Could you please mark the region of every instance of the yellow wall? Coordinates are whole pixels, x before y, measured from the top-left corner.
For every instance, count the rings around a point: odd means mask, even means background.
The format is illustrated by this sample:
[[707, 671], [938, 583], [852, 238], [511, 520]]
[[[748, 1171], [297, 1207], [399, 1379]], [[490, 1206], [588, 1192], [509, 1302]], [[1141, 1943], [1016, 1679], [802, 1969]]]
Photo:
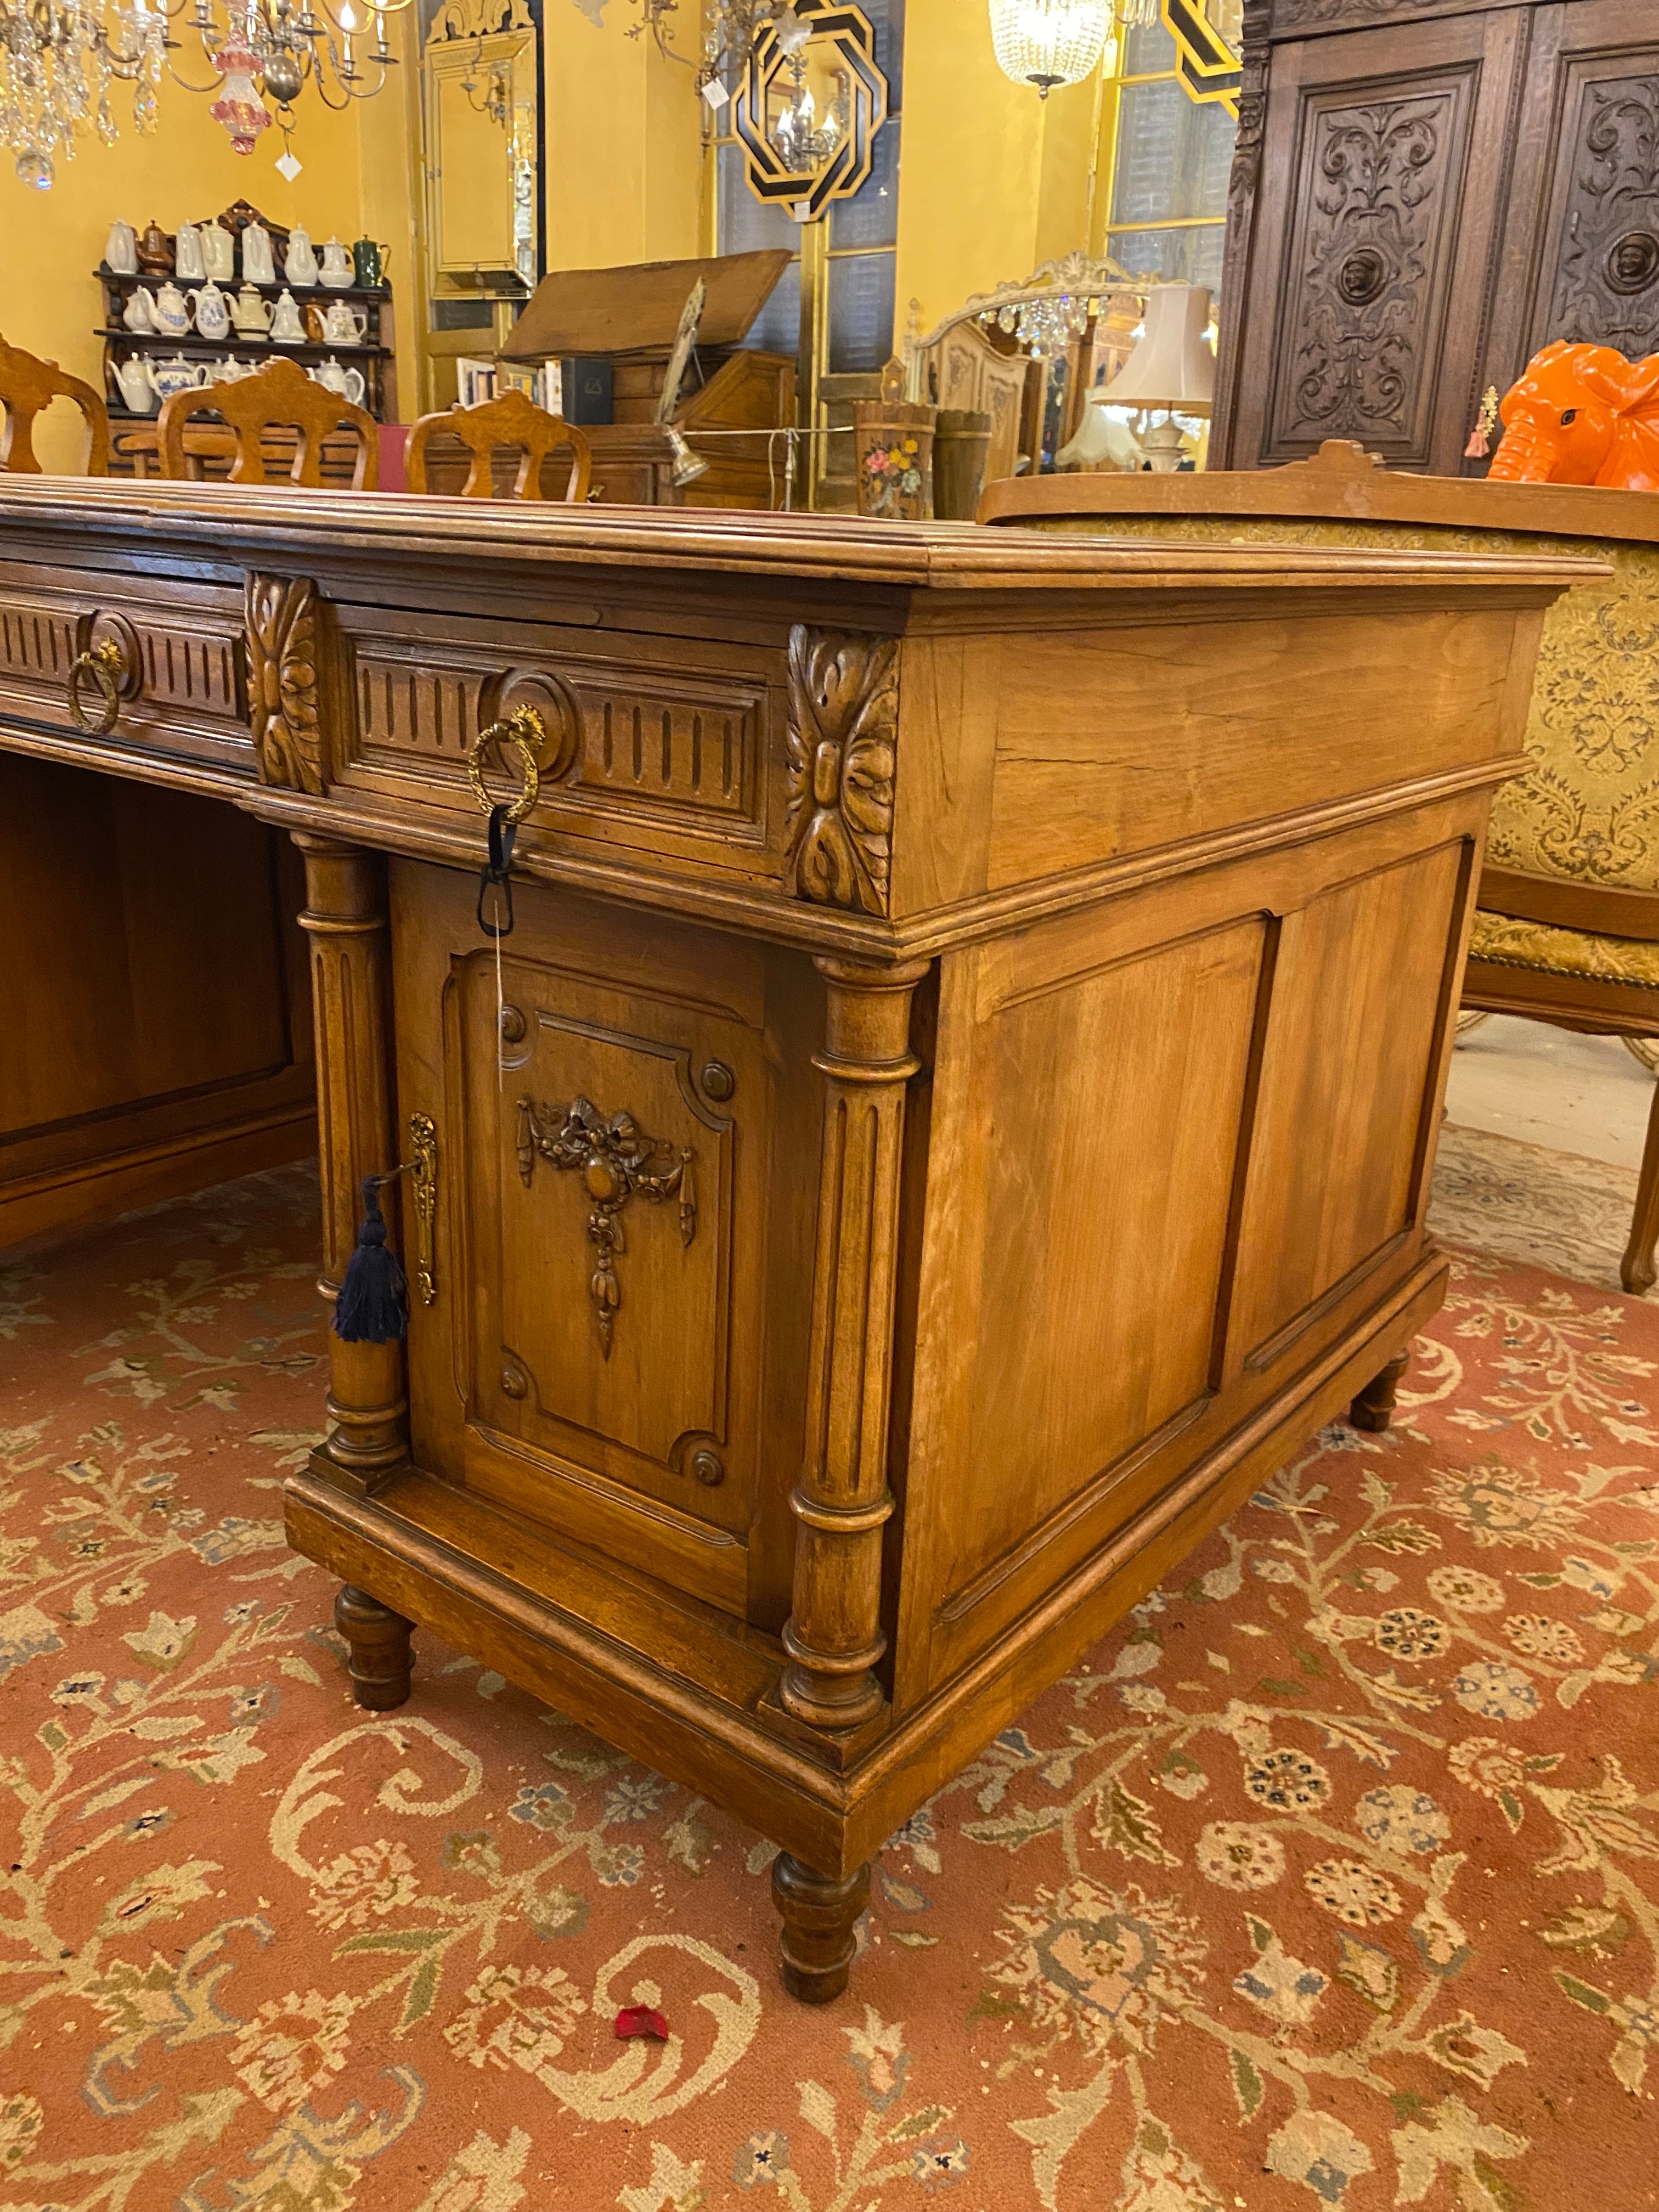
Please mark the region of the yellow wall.
[[[224, 130], [208, 115], [209, 99], [167, 82], [159, 89], [160, 127], [151, 138], [135, 136], [118, 90], [114, 100], [122, 135], [112, 149], [84, 139], [73, 161], [58, 161], [57, 181], [44, 193], [16, 182], [9, 157], [0, 167], [0, 331], [10, 343], [51, 359], [101, 389], [100, 290], [91, 273], [101, 259], [111, 221], [118, 215], [141, 230], [153, 216], [170, 233], [181, 220], [200, 220], [244, 198], [280, 225], [301, 222], [319, 242], [333, 233], [349, 244], [368, 227], [391, 246], [394, 299], [410, 276], [408, 166], [400, 76], [395, 71], [385, 94], [338, 115], [324, 109], [309, 87], [298, 100], [295, 153], [304, 167], [292, 186], [273, 167], [283, 144], [274, 125], [249, 157], [234, 154]], [[85, 444], [76, 416], [59, 401], [39, 426], [35, 442], [43, 466], [79, 470]]]
[[[546, 264], [550, 270], [609, 266], [697, 253], [700, 131], [704, 104], [696, 94], [694, 69], [660, 55], [649, 35], [632, 40], [625, 34], [638, 15], [612, 3], [598, 26], [571, 0], [550, 0], [544, 20]], [[678, 46], [695, 58], [696, 10], [684, 8], [678, 15]]]
[[1097, 90], [1091, 82], [1041, 98], [1033, 88], [1012, 84], [996, 64], [984, 0], [907, 0], [903, 138], [896, 279], [896, 326], [903, 329], [912, 298], [919, 301], [920, 327], [925, 332], [971, 295], [1029, 275], [1039, 263], [1086, 244], [1086, 204]]

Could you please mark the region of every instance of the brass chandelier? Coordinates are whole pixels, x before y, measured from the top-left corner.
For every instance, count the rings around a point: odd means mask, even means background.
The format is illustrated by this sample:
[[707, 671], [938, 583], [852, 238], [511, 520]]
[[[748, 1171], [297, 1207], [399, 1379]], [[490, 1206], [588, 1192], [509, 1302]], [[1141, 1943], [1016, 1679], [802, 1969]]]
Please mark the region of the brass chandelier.
[[[0, 0], [0, 143], [13, 152], [18, 180], [42, 190], [51, 188], [59, 161], [73, 158], [79, 139], [89, 131], [107, 146], [119, 136], [114, 101], [119, 89], [131, 87], [131, 126], [142, 137], [157, 128], [156, 88], [165, 73], [191, 91], [213, 95], [209, 112], [228, 131], [234, 150], [248, 154], [274, 121], [288, 139], [294, 125], [293, 104], [309, 82], [324, 104], [337, 110], [380, 92], [395, 60], [386, 40], [386, 18], [412, 5], [414, 0], [363, 0], [362, 13], [351, 0]], [[194, 82], [174, 62], [185, 43], [176, 33], [192, 33], [209, 79]], [[287, 146], [277, 167], [291, 179], [300, 167]]]

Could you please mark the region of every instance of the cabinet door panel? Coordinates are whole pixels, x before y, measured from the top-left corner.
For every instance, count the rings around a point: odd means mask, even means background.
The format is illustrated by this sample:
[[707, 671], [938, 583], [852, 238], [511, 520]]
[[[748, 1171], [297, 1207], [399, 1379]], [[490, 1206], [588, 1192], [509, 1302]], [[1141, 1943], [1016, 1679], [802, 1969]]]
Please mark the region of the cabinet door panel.
[[499, 951], [479, 939], [471, 912], [472, 883], [452, 872], [401, 864], [393, 872], [399, 1029], [418, 1037], [400, 1060], [401, 1111], [431, 1111], [441, 1142], [440, 1310], [415, 1313], [410, 1331], [415, 1454], [573, 1540], [741, 1614], [748, 1603], [746, 1545], [756, 1511], [763, 1340], [762, 1279], [774, 1104], [774, 1070], [765, 1046], [765, 953], [732, 939], [523, 887], [518, 894], [518, 927]]

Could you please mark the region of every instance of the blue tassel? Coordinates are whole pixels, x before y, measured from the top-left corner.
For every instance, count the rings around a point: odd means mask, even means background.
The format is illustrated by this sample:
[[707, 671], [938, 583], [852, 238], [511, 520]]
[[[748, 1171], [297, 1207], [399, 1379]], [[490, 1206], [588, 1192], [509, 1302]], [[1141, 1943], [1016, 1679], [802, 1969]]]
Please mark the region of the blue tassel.
[[362, 1184], [365, 1213], [358, 1230], [356, 1245], [337, 1294], [332, 1325], [336, 1334], [347, 1342], [386, 1343], [404, 1338], [408, 1323], [406, 1279], [397, 1255], [386, 1243], [386, 1228], [380, 1208], [379, 1178], [370, 1177]]

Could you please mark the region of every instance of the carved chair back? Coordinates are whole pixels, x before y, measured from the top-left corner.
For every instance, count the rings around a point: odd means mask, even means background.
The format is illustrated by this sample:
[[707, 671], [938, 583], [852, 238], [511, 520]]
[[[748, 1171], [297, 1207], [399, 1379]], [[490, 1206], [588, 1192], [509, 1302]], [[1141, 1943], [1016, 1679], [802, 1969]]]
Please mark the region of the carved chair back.
[[411, 428], [405, 459], [405, 477], [410, 492], [427, 492], [427, 444], [434, 432], [454, 435], [467, 449], [471, 460], [461, 496], [480, 499], [493, 497], [493, 455], [498, 447], [520, 449], [522, 456], [510, 496], [521, 501], [542, 499], [542, 467], [546, 456], [563, 447], [571, 448], [573, 465], [563, 496], [567, 504], [586, 501], [592, 480], [591, 444], [581, 430], [535, 404], [522, 391], [516, 389], [470, 408], [459, 406], [419, 418]]
[[109, 425], [106, 403], [88, 384], [61, 370], [56, 363], [10, 346], [0, 337], [0, 472], [42, 473], [41, 466], [33, 449], [32, 436], [33, 420], [57, 396], [70, 399], [86, 420], [89, 440], [86, 474], [100, 477], [108, 473]]
[[320, 485], [324, 438], [343, 428], [355, 434], [359, 449], [349, 489], [369, 491], [378, 488], [379, 426], [367, 411], [309, 378], [294, 361], [278, 358], [252, 377], [178, 392], [163, 403], [157, 422], [158, 458], [162, 477], [183, 481], [199, 474], [199, 453], [191, 452], [185, 429], [192, 418], [210, 411], [220, 416], [236, 443], [229, 481], [244, 483], [269, 483], [263, 434], [268, 429], [292, 429], [298, 442], [290, 475], [283, 480], [301, 488]]

